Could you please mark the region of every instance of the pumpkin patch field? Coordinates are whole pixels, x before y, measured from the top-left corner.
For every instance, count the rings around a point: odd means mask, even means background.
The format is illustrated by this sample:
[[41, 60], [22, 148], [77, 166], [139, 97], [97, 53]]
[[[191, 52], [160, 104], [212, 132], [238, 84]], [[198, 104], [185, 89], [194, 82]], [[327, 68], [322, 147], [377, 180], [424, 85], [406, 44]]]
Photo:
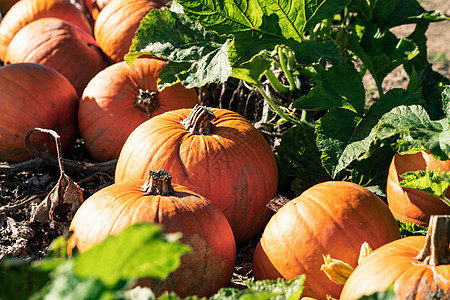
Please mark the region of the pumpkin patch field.
[[402, 299], [450, 299], [450, 69], [448, 44], [450, 8], [444, 0], [280, 0], [0, 0], [0, 299], [301, 299], [305, 300]]

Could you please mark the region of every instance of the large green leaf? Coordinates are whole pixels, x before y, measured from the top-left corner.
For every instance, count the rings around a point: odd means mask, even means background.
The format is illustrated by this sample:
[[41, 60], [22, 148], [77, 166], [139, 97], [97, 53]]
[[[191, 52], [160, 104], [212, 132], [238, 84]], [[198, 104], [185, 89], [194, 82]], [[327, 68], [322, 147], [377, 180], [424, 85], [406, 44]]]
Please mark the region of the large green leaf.
[[322, 162], [324, 167], [333, 178], [341, 171], [348, 167], [350, 163], [359, 158], [369, 150], [371, 145], [377, 139], [375, 127], [383, 115], [399, 105], [405, 105], [416, 104], [420, 101], [415, 94], [402, 89], [392, 89], [384, 95], [374, 104], [369, 109], [363, 116], [347, 109], [338, 108], [332, 109], [323, 116], [316, 124], [317, 144], [318, 148], [322, 151]]
[[349, 3], [349, 0], [296, 0], [278, 1], [272, 0], [260, 1], [256, 0], [238, 1], [212, 0], [179, 0], [189, 18], [199, 21], [206, 29], [214, 31], [221, 35], [233, 35], [234, 41], [230, 49], [229, 59], [232, 65], [241, 64], [248, 61], [263, 50], [273, 50], [276, 45], [286, 45], [290, 47], [296, 52], [296, 48], [304, 39], [305, 32], [324, 19], [332, 17]]
[[435, 158], [442, 160], [446, 160], [450, 159], [450, 120], [448, 117], [450, 114], [449, 107], [450, 109], [450, 86], [447, 86], [442, 95], [442, 102], [445, 109], [445, 113], [447, 117], [439, 120], [431, 120], [427, 112], [423, 107], [418, 105], [402, 106], [397, 107], [388, 113], [384, 115], [377, 126], [376, 133], [377, 137], [384, 138], [398, 135], [397, 145], [398, 144], [397, 151], [402, 154], [409, 153], [413, 153], [424, 150], [431, 152]]
[[450, 206], [450, 199], [447, 199], [445, 195], [448, 188], [450, 184], [450, 172], [445, 172], [441, 175], [439, 169], [424, 171], [426, 170], [410, 171], [400, 175], [404, 180], [400, 181], [400, 186], [407, 188], [414, 188], [432, 195], [439, 198], [443, 201]]
[[201, 86], [210, 82], [225, 82], [231, 73], [231, 67], [228, 60], [228, 49], [232, 40], [220, 36], [213, 32], [207, 31], [198, 23], [192, 21], [184, 14], [180, 5], [175, 2], [170, 6], [152, 10], [143, 18], [128, 53], [125, 57], [126, 62], [130, 64], [138, 57], [144, 54], [148, 54], [169, 60], [168, 64], [159, 75], [158, 89], [162, 89], [175, 83], [180, 82], [188, 88]]
[[[304, 125], [298, 125], [287, 130], [283, 135], [279, 146], [276, 153], [279, 173], [279, 186], [283, 188], [289, 188], [293, 190], [296, 196], [310, 187], [320, 182], [331, 180], [331, 178], [322, 166], [320, 158], [320, 153], [315, 142], [314, 128]], [[284, 187], [285, 182], [292, 182], [290, 187]]]
[[116, 236], [110, 236], [101, 243], [73, 258], [74, 262], [73, 266], [76, 275], [82, 278], [94, 277], [100, 280], [105, 284], [109, 286], [113, 286], [123, 280], [137, 279], [147, 277], [163, 280], [180, 265], [180, 257], [185, 253], [189, 251], [189, 247], [183, 245], [178, 242], [168, 242], [165, 237], [160, 234], [160, 226], [148, 224], [135, 224], [129, 226], [120, 234]]
[[341, 64], [319, 73], [316, 86], [306, 95], [296, 100], [293, 104], [295, 108], [309, 110], [321, 110], [335, 108], [344, 108], [353, 111], [360, 116], [364, 115], [365, 97], [365, 90], [362, 82], [361, 77], [354, 67], [346, 64]]
[[419, 54], [419, 50], [415, 43], [404, 38], [398, 39], [395, 35], [388, 31], [382, 33], [375, 24], [367, 22], [361, 22], [354, 26], [352, 33], [348, 35], [348, 48], [357, 55], [371, 74], [380, 88], [385, 77], [397, 67], [410, 60]]

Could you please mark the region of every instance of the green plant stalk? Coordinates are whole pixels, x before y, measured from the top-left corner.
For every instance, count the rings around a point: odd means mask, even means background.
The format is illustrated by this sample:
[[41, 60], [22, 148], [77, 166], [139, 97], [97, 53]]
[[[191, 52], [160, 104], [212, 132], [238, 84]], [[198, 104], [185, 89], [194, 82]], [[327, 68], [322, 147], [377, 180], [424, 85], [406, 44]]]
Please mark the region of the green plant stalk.
[[284, 113], [270, 98], [264, 91], [260, 85], [255, 86], [273, 110], [281, 117], [287, 121], [290, 122], [295, 125], [300, 125], [302, 124], [299, 120], [292, 118]]
[[267, 69], [264, 74], [268, 79], [273, 88], [278, 92], [282, 94], [285, 94], [289, 93], [290, 89], [286, 86], [281, 83], [277, 78], [271, 69]]
[[289, 91], [293, 93], [296, 89], [296, 87], [295, 82], [291, 72], [288, 66], [288, 63], [290, 63], [289, 59], [288, 54], [285, 53], [285, 51], [291, 51], [283, 46], [279, 46], [281, 47], [278, 47], [278, 54], [281, 67], [289, 83]]
[[450, 199], [444, 196], [444, 195], [440, 197], [439, 197], [443, 202], [444, 200], [444, 204], [445, 202], [450, 208]]

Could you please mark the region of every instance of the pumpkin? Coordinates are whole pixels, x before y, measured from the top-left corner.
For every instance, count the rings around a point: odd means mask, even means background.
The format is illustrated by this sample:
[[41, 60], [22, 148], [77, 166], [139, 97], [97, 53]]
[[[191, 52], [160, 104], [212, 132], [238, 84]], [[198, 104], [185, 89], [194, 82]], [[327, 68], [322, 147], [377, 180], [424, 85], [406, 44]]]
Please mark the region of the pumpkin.
[[[78, 101], [78, 97], [73, 87], [67, 79], [50, 67], [32, 63], [19, 63], [0, 67], [0, 122], [0, 161], [21, 162], [35, 157], [26, 148], [24, 144], [24, 138], [28, 130], [37, 127], [54, 130], [60, 135], [63, 152], [69, 149], [78, 136], [77, 121], [76, 117]], [[30, 139], [32, 145], [37, 149], [45, 150], [48, 148], [51, 153], [56, 154], [55, 141], [46, 133], [34, 133]]]
[[323, 255], [329, 255], [334, 258], [346, 262], [353, 268], [357, 265], [362, 243], [366, 242], [374, 249], [400, 237], [397, 223], [384, 202], [377, 196], [365, 188], [354, 183], [339, 181], [330, 181], [316, 184], [280, 208], [272, 217], [265, 228], [255, 251], [253, 259], [253, 271], [256, 280], [282, 278], [289, 280], [305, 273], [306, 279], [302, 296], [318, 299], [326, 299], [327, 295], [338, 299], [342, 286], [328, 279], [327, 275], [321, 271], [323, 260]]
[[98, 73], [89, 83], [85, 89], [79, 105], [78, 118], [79, 128], [87, 149], [96, 161], [103, 161], [117, 159], [121, 149], [127, 138], [136, 127], [150, 118], [170, 110], [192, 107], [199, 102], [195, 89], [186, 89], [180, 84], [170, 86], [159, 92], [156, 85], [159, 71], [166, 65], [165, 61], [154, 58], [138, 58], [130, 66], [123, 61], [112, 65]]
[[56, 17], [69, 22], [92, 35], [92, 29], [88, 21], [84, 15], [76, 6], [65, 0], [21, 0], [12, 6], [8, 12], [4, 17], [0, 24], [0, 60], [4, 61], [4, 57], [10, 42], [16, 33], [22, 28], [29, 23], [40, 18], [47, 17]]
[[165, 233], [182, 232], [181, 242], [191, 247], [191, 252], [181, 257], [181, 266], [164, 281], [158, 281], [147, 278], [141, 279], [138, 284], [142, 286], [150, 286], [153, 292], [158, 295], [162, 294], [165, 290], [174, 292], [184, 299], [188, 295], [209, 296], [214, 294], [221, 288], [227, 286], [231, 278], [234, 267], [236, 252], [235, 243], [232, 231], [225, 217], [218, 208], [205, 198], [191, 191], [182, 185], [172, 184], [170, 174], [162, 169], [156, 172], [150, 171], [149, 180], [136, 180], [125, 182], [117, 182], [98, 191], [91, 196], [83, 203], [75, 214], [69, 228], [73, 233], [68, 242], [68, 254], [72, 255], [74, 247], [83, 252], [105, 239], [109, 235], [116, 235], [131, 224], [143, 222], [161, 224]]
[[[450, 207], [437, 197], [413, 188], [402, 188], [399, 183], [402, 180], [401, 175], [408, 171], [427, 170], [435, 170], [440, 167], [440, 173], [450, 171], [450, 160], [442, 161], [436, 159], [428, 152], [422, 151], [414, 154], [407, 154], [401, 155], [397, 153], [394, 156], [389, 169], [386, 191], [386, 196], [389, 207], [395, 218], [402, 222], [412, 222], [421, 226], [428, 226], [430, 216], [434, 214], [450, 214]], [[450, 188], [446, 193], [446, 197], [450, 197]]]
[[172, 174], [174, 182], [185, 186], [209, 199], [225, 214], [233, 230], [236, 242], [240, 244], [250, 239], [263, 229], [272, 212], [265, 206], [276, 195], [278, 174], [274, 156], [269, 145], [260, 132], [240, 115], [230, 110], [217, 108], [209, 109], [203, 106], [198, 105], [191, 109], [182, 109], [166, 112], [142, 123], [130, 134], [121, 151], [117, 164], [115, 176], [115, 182], [135, 178], [146, 178], [149, 170], [155, 169], [158, 164]]
[[18, 31], [11, 41], [5, 55], [5, 64], [10, 63], [29, 62], [42, 64], [53, 68], [67, 78], [73, 85], [79, 96], [81, 96], [84, 89], [87, 84], [92, 77], [107, 66], [107, 62], [92, 36], [78, 27], [66, 21], [56, 18], [41, 18], [28, 24]]
[[115, 0], [110, 3], [101, 10], [95, 22], [94, 29], [94, 35], [96, 40], [103, 51], [112, 63], [123, 61], [125, 56], [128, 52], [133, 39], [142, 19], [145, 17], [150, 10], [161, 7], [162, 3], [149, 0]]
[[340, 299], [344, 300], [359, 299], [364, 295], [369, 295], [379, 291], [384, 291], [392, 284], [399, 300], [406, 299], [428, 300], [433, 299], [450, 299], [450, 215], [442, 216], [433, 215], [430, 219], [427, 236], [410, 236], [389, 243], [377, 249], [364, 260], [353, 272], [345, 283]]

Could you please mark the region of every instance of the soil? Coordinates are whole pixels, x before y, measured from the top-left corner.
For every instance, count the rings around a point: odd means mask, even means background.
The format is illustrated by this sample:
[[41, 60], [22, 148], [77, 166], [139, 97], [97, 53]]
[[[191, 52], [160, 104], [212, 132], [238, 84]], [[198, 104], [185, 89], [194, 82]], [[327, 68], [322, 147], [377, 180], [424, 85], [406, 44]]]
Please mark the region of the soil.
[[[44, 255], [51, 241], [56, 237], [61, 234], [64, 228], [60, 224], [40, 223], [28, 223], [30, 218], [38, 206], [46, 197], [56, 185], [61, 174], [56, 161], [48, 158], [38, 158], [23, 164], [10, 165], [0, 162], [0, 261], [7, 256], [27, 258], [39, 258]], [[202, 104], [231, 109], [240, 113], [257, 126], [262, 114], [263, 100], [258, 93], [241, 82], [230, 81], [223, 85], [211, 85], [198, 90]], [[450, 32], [449, 22], [440, 22], [431, 24], [427, 32], [428, 40], [427, 44], [430, 60], [433, 64], [434, 70], [450, 78]], [[110, 166], [99, 168], [95, 167], [77, 168], [69, 166], [65, 166], [65, 172], [82, 190], [84, 200], [100, 189], [113, 183], [114, 173], [114, 161]], [[230, 287], [245, 288], [245, 280], [253, 280], [252, 263], [253, 252], [260, 236], [259, 235], [244, 245], [240, 245], [237, 250], [237, 260], [233, 277]], [[85, 147], [82, 139], [78, 139], [69, 152], [64, 154], [65, 159], [88, 164], [94, 162]], [[385, 80], [383, 84], [386, 90], [396, 87], [406, 88], [407, 80], [401, 68], [396, 68]], [[450, 0], [424, 0], [420, 3], [428, 10], [439, 10], [450, 17]], [[269, 128], [259, 127], [274, 149], [277, 144], [277, 137], [283, 129], [282, 127]], [[370, 97], [375, 99], [378, 97], [375, 85], [369, 76], [365, 76], [364, 82]], [[392, 31], [400, 37], [407, 36], [412, 30], [412, 26], [401, 26]]]

